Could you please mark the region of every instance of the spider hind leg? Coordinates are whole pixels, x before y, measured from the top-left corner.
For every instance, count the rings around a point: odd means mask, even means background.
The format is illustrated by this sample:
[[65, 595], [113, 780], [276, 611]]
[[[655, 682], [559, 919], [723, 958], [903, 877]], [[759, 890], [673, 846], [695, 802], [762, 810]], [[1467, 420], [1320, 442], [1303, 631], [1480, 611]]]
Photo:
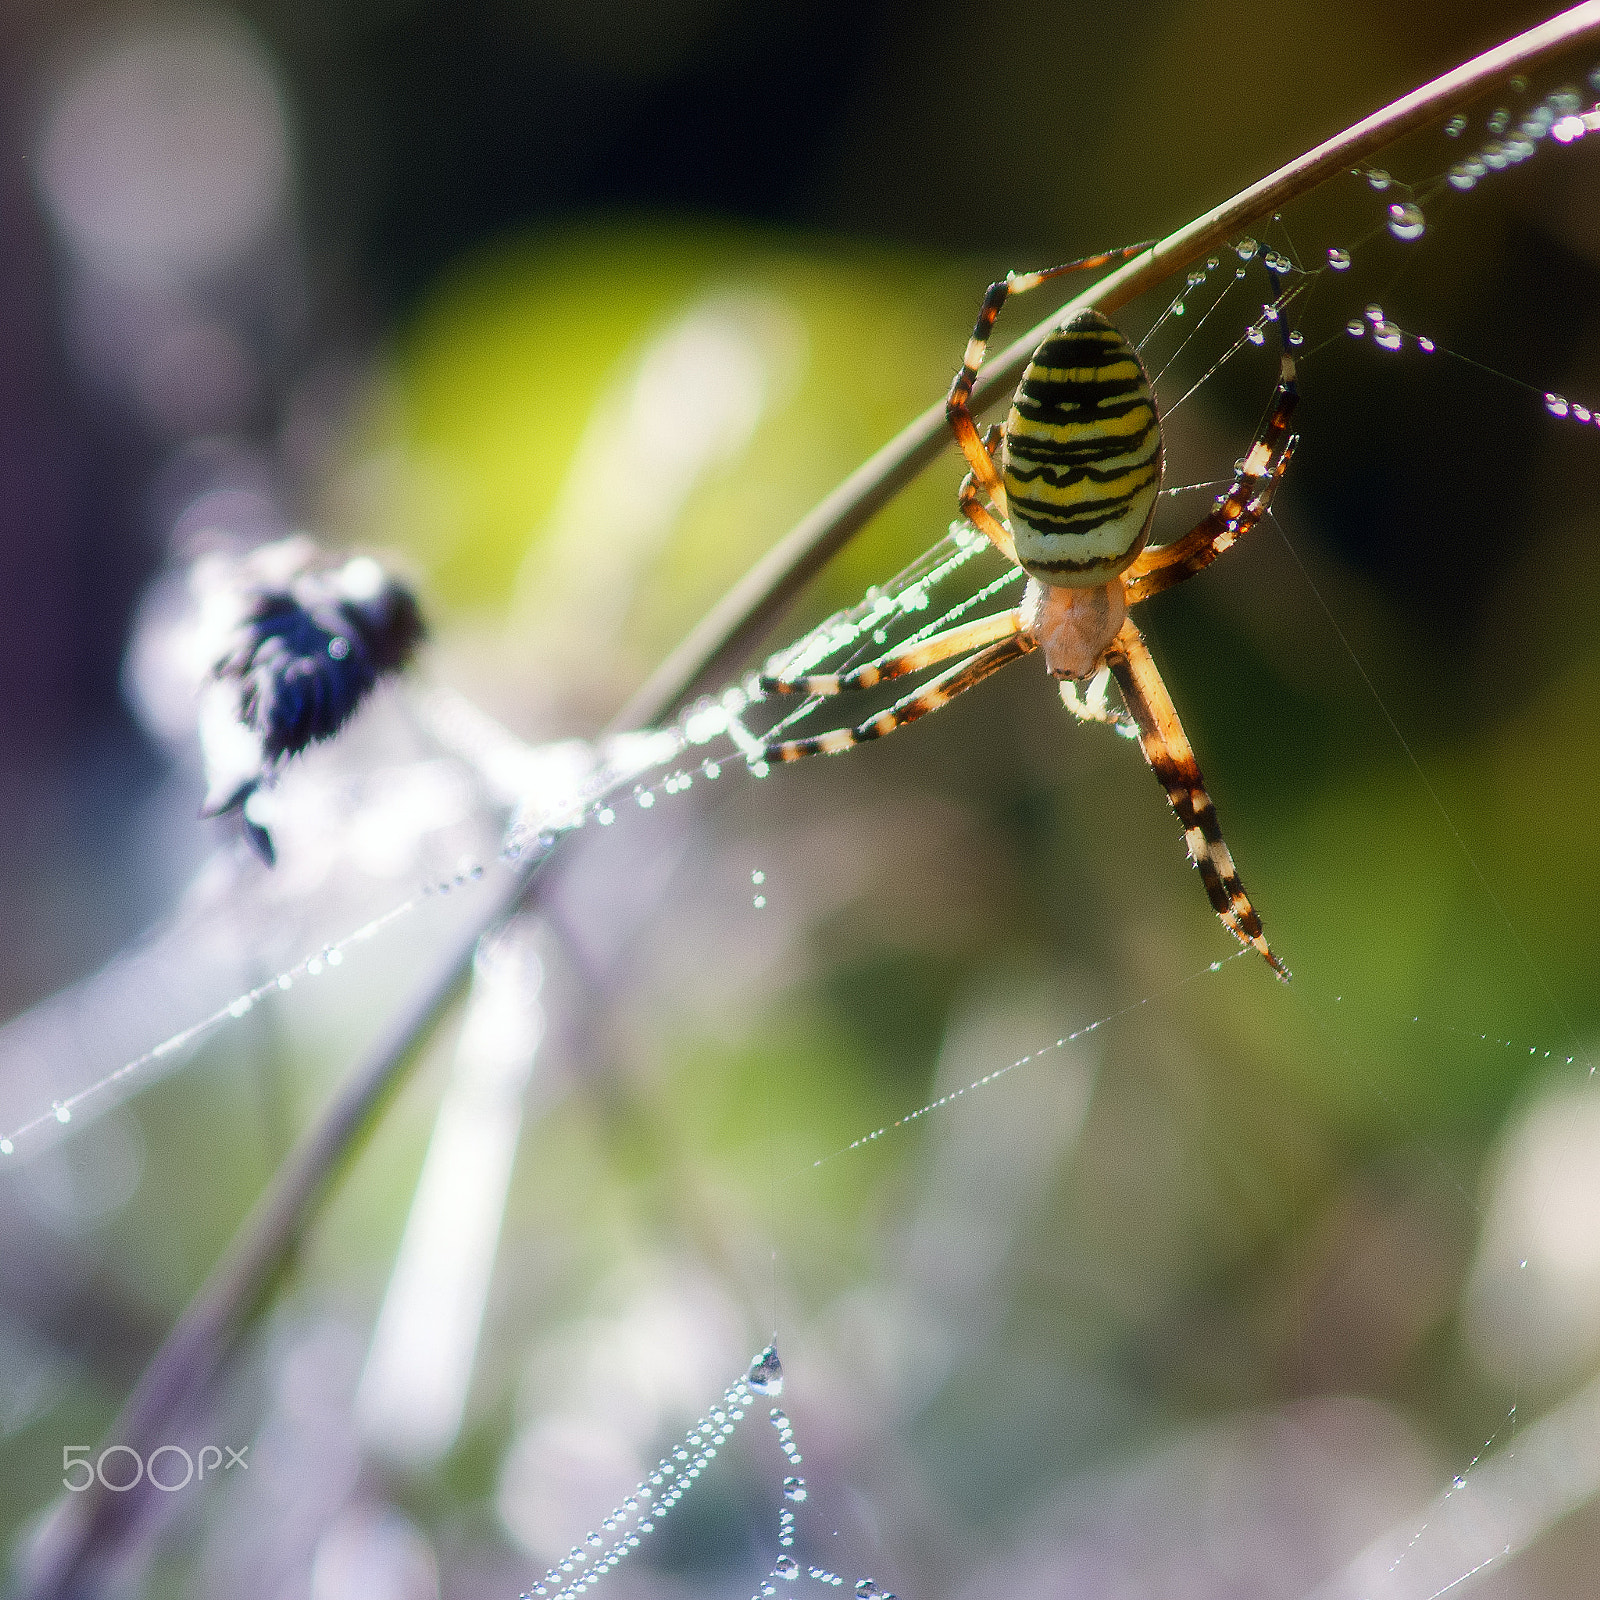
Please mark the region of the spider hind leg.
[[932, 712], [1011, 662], [1036, 648], [1035, 642], [1028, 633], [1014, 632], [1010, 636], [987, 646], [855, 728], [844, 728], [804, 738], [767, 743], [763, 753], [765, 760], [790, 762], [815, 754], [836, 754], [867, 741], [884, 736]]
[[1137, 626], [1127, 620], [1105, 657], [1137, 726], [1141, 746], [1184, 830], [1186, 845], [1205, 886], [1212, 908], [1235, 937], [1261, 954], [1281, 980], [1288, 981], [1290, 973], [1266, 942], [1262, 925], [1238, 875], [1197, 762], [1168, 694]]

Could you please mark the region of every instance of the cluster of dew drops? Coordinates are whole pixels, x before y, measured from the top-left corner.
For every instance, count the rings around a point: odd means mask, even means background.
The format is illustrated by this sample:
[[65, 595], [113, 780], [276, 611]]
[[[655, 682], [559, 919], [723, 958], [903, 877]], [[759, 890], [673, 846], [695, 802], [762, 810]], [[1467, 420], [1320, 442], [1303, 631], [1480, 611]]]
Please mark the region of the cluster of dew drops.
[[[659, 1527], [732, 1436], [757, 1397], [776, 1397], [782, 1393], [784, 1377], [776, 1347], [769, 1345], [752, 1360], [745, 1375], [725, 1390], [721, 1402], [712, 1408], [605, 1519], [522, 1596], [520, 1600], [573, 1600], [591, 1590]], [[803, 1576], [831, 1588], [841, 1588], [847, 1580], [821, 1566], [804, 1566], [790, 1553], [796, 1542], [796, 1506], [808, 1500], [806, 1480], [795, 1471], [783, 1477], [778, 1537], [780, 1553], [753, 1600], [768, 1600], [780, 1592], [780, 1582], [796, 1582]], [[782, 1407], [773, 1405], [768, 1416], [788, 1466], [797, 1469], [803, 1462], [791, 1421]], [[856, 1600], [895, 1600], [895, 1596], [865, 1577], [854, 1584]]]
[[[1546, 138], [1565, 146], [1600, 128], [1600, 104], [1583, 111], [1583, 96], [1574, 87], [1566, 86], [1552, 92], [1513, 124], [1513, 113], [1505, 107], [1495, 110], [1486, 121], [1489, 137], [1472, 154], [1452, 164], [1443, 181], [1458, 192], [1471, 190], [1492, 171], [1501, 171], [1531, 159]], [[1423, 236], [1427, 225], [1422, 207], [1414, 200], [1397, 200], [1388, 205], [1387, 227], [1395, 238], [1407, 243]], [[1396, 181], [1381, 168], [1357, 168], [1375, 191], [1387, 191]], [[1469, 128], [1469, 118], [1458, 114], [1449, 119], [1443, 130], [1447, 137], [1458, 140]], [[1349, 267], [1348, 251], [1329, 250], [1329, 265], [1339, 271]], [[1590, 88], [1600, 94], [1600, 65], [1587, 74]], [[1510, 85], [1520, 94], [1526, 87], [1525, 79], [1513, 78]]]
[[[1565, 147], [1600, 129], [1600, 102], [1583, 109], [1584, 96], [1569, 85], [1552, 92], [1513, 125], [1513, 114], [1506, 108], [1497, 109], [1485, 122], [1489, 138], [1471, 155], [1452, 164], [1445, 177], [1449, 187], [1459, 191], [1471, 190], [1490, 173], [1520, 164], [1534, 155], [1545, 138]], [[1369, 335], [1379, 348], [1398, 352], [1409, 339], [1417, 350], [1428, 355], [1437, 349], [1431, 338], [1410, 335], [1385, 316], [1381, 306], [1374, 304], [1346, 323], [1346, 332], [1357, 339]], [[1424, 213], [1416, 201], [1404, 200], [1388, 205], [1387, 229], [1396, 238], [1406, 243], [1421, 238], [1427, 228]], [[1550, 391], [1543, 396], [1546, 409], [1554, 417], [1600, 426], [1600, 411]], [[1387, 190], [1395, 181], [1386, 170], [1356, 169], [1376, 192]], [[1351, 266], [1351, 253], [1340, 246], [1327, 251], [1329, 268], [1343, 273]], [[1445, 123], [1444, 134], [1459, 139], [1469, 128], [1469, 118], [1458, 114]], [[1586, 74], [1590, 89], [1600, 95], [1600, 68], [1599, 64]], [[1512, 87], [1520, 93], [1526, 87], [1525, 79], [1513, 78]]]

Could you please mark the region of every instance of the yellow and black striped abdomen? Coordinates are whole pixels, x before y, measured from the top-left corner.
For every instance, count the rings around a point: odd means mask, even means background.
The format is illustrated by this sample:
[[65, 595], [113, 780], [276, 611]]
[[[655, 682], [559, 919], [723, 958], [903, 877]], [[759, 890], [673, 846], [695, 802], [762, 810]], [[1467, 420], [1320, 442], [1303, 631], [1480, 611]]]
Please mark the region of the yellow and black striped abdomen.
[[1023, 568], [1044, 583], [1077, 588], [1104, 584], [1126, 567], [1143, 549], [1159, 491], [1162, 462], [1160, 426], [1148, 377], [1136, 351], [1104, 316], [1090, 309], [1041, 343], [1023, 376], [1005, 425], [1004, 483], [1018, 559]]

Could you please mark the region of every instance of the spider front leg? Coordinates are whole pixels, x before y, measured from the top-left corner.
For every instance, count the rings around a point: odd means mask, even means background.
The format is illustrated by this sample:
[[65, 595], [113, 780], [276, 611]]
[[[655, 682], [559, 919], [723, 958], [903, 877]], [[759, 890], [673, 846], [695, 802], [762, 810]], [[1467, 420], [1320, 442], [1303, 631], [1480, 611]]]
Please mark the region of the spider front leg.
[[976, 486], [998, 508], [1002, 517], [1006, 515], [1005, 489], [989, 451], [979, 435], [968, 405], [995, 321], [1010, 295], [1031, 290], [1050, 280], [1069, 273], [1094, 269], [1129, 259], [1151, 247], [1149, 241], [1029, 273], [1013, 273], [988, 287], [963, 362], [952, 384], [946, 404], [946, 417], [971, 469]]
[[886, 735], [934, 711], [1011, 662], [1038, 647], [1030, 632], [1012, 631], [1010, 636], [990, 645], [936, 677], [921, 688], [859, 726], [793, 740], [769, 743], [762, 752], [767, 760], [789, 762], [814, 754], [837, 754], [865, 741]]
[[[1268, 417], [1243, 460], [1232, 483], [1206, 516], [1190, 532], [1169, 543], [1145, 549], [1122, 576], [1127, 600], [1131, 607], [1201, 571], [1251, 529], [1265, 513], [1294, 452], [1298, 437], [1289, 433], [1289, 422], [1298, 401], [1295, 364], [1285, 331], [1280, 362], [1280, 376]], [[1283, 313], [1279, 311], [1280, 331], [1283, 327]]]
[[1116, 678], [1128, 710], [1137, 724], [1142, 748], [1183, 827], [1189, 853], [1199, 871], [1214, 911], [1237, 939], [1257, 950], [1284, 982], [1291, 975], [1267, 944], [1260, 920], [1240, 880], [1221, 831], [1216, 811], [1174, 706], [1140, 632], [1131, 620], [1126, 620], [1106, 654], [1106, 663]]

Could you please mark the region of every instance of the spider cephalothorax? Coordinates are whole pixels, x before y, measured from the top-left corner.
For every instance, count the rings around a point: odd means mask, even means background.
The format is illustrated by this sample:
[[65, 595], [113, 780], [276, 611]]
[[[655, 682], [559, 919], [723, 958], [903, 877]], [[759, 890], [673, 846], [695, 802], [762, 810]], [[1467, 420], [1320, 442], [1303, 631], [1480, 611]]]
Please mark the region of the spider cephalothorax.
[[[1034, 273], [1012, 275], [990, 287], [947, 402], [947, 418], [971, 469], [958, 495], [962, 513], [1029, 577], [1022, 603], [1012, 611], [953, 628], [850, 673], [763, 679], [776, 692], [831, 694], [874, 685], [959, 656], [965, 658], [861, 726], [768, 745], [767, 758], [784, 761], [837, 752], [917, 720], [1014, 659], [1038, 649], [1062, 687], [1063, 702], [1080, 718], [1123, 724], [1136, 734], [1185, 831], [1186, 843], [1218, 916], [1239, 941], [1256, 949], [1284, 979], [1289, 973], [1267, 945], [1259, 918], [1241, 884], [1191, 747], [1129, 607], [1202, 570], [1263, 516], [1296, 444], [1287, 427], [1297, 400], [1295, 368], [1287, 336], [1283, 338], [1278, 387], [1267, 419], [1227, 490], [1193, 529], [1170, 544], [1146, 548], [1163, 466], [1161, 426], [1149, 380], [1136, 350], [1099, 311], [1081, 311], [1036, 347], [1004, 424], [979, 435], [968, 404], [994, 323], [1007, 298], [1067, 272], [1102, 266], [1145, 250], [1141, 245]], [[1126, 714], [1105, 709], [1107, 679], [1116, 678]]]

